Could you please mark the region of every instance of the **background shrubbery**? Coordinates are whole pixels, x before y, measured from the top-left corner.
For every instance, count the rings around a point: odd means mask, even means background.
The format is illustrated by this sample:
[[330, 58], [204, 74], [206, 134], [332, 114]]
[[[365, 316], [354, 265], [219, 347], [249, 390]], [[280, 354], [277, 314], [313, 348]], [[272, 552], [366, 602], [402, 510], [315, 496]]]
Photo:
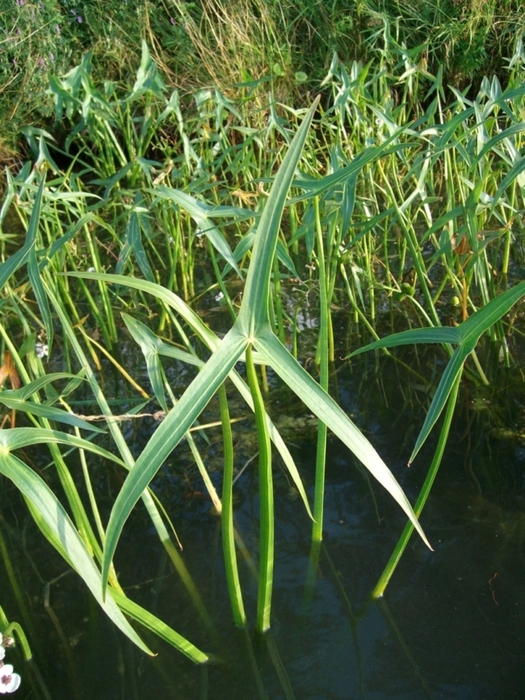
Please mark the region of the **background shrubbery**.
[[423, 69], [435, 76], [441, 70], [444, 83], [477, 86], [485, 73], [503, 77], [516, 40], [525, 25], [521, 0], [447, 0], [441, 1], [413, 0], [335, 0], [330, 3], [296, 0], [207, 0], [195, 3], [170, 0], [107, 2], [100, 0], [48, 0], [39, 3], [26, 0], [0, 0], [0, 115], [0, 143], [4, 161], [20, 140], [20, 128], [26, 124], [42, 126], [52, 120], [53, 104], [46, 91], [50, 75], [60, 75], [79, 63], [84, 52], [92, 51], [95, 77], [116, 80], [132, 80], [134, 68], [140, 60], [141, 40], [146, 39], [168, 85], [193, 90], [201, 86], [216, 86], [226, 93], [236, 84], [266, 78], [273, 80], [275, 92], [281, 100], [304, 102], [308, 92], [317, 92], [335, 51], [343, 62], [378, 60], [391, 69], [407, 55]]

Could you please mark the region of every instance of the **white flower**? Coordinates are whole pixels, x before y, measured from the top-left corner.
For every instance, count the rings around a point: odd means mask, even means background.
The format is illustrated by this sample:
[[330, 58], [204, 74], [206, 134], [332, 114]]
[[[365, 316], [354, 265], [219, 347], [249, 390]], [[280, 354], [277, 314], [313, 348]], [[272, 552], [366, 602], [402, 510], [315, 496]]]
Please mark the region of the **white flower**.
[[0, 669], [0, 694], [12, 693], [17, 690], [20, 685], [21, 679], [20, 675], [13, 672], [13, 666], [9, 664], [5, 664]]
[[40, 342], [37, 342], [35, 346], [35, 351], [38, 357], [41, 359], [47, 356], [48, 356], [48, 345]]
[[95, 271], [95, 267], [89, 267], [87, 271], [90, 273], [94, 273]]
[[0, 645], [0, 661], [4, 659], [5, 655], [5, 649], [4, 647]]

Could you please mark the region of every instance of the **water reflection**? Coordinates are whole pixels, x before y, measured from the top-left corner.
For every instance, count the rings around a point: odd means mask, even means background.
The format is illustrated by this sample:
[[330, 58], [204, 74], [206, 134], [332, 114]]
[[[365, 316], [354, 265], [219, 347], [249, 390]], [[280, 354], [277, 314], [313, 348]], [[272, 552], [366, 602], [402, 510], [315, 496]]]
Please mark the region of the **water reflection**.
[[[184, 459], [160, 476], [156, 487], [180, 525], [184, 562], [195, 583], [211, 623], [203, 621], [139, 508], [127, 527], [115, 562], [130, 595], [214, 657], [214, 663], [200, 669], [156, 639], [145, 638], [159, 653], [154, 659], [145, 658], [108, 624], [76, 575], [70, 572], [39, 535], [7, 483], [4, 492], [2, 529], [18, 579], [25, 585], [17, 601], [1, 569], [2, 606], [26, 625], [34, 651], [34, 662], [26, 666], [17, 697], [60, 700], [180, 698], [186, 700], [291, 700], [419, 700], [426, 698], [453, 700], [523, 699], [525, 684], [524, 658], [525, 624], [524, 547], [525, 534], [523, 450], [519, 442], [488, 437], [487, 425], [479, 414], [467, 421], [459, 412], [456, 430], [423, 517], [425, 530], [436, 551], [430, 552], [414, 537], [381, 602], [373, 603], [367, 599], [404, 525], [402, 516], [381, 489], [370, 483], [339, 444], [330, 443], [324, 543], [317, 551], [310, 544], [310, 524], [300, 501], [293, 498], [285, 475], [276, 467], [277, 512], [275, 586], [271, 633], [264, 636], [233, 628], [224, 581], [219, 523], [208, 502], [186, 496], [188, 479], [180, 472]], [[389, 408], [380, 391], [372, 390], [358, 401], [351, 380], [339, 374], [340, 397], [349, 412], [360, 409], [361, 419], [407, 491], [413, 496], [422, 482], [432, 447], [408, 470], [399, 423], [393, 422], [400, 409]], [[256, 561], [258, 522], [256, 467], [250, 464], [237, 481], [236, 517], [238, 530], [250, 554]], [[240, 568], [250, 620], [254, 623], [256, 600], [253, 560], [244, 559]], [[311, 493], [313, 482], [312, 444], [304, 440], [294, 453]], [[16, 659], [17, 669], [25, 667], [21, 658]]]

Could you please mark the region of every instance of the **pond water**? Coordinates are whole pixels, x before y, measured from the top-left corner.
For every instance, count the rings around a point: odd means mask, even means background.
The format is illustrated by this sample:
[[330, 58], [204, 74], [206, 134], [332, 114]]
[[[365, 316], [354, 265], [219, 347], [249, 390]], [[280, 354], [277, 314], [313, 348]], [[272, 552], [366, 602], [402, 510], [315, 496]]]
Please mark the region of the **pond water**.
[[[154, 658], [145, 657], [109, 625], [81, 582], [41, 538], [14, 490], [7, 483], [2, 492], [2, 528], [17, 578], [24, 588], [17, 603], [2, 566], [0, 570], [1, 603], [9, 617], [22, 623], [33, 647], [34, 661], [25, 665], [17, 649], [8, 660], [24, 678], [16, 697], [61, 700], [180, 698], [186, 700], [292, 700], [419, 700], [425, 698], [453, 700], [524, 699], [525, 693], [525, 442], [521, 442], [520, 423], [525, 427], [522, 377], [517, 369], [509, 373], [495, 367], [493, 386], [481, 390], [466, 382], [461, 391], [452, 437], [421, 522], [435, 550], [431, 552], [414, 536], [382, 600], [373, 603], [368, 598], [404, 526], [403, 516], [378, 485], [370, 483], [346, 449], [334, 440], [330, 442], [327, 469], [325, 537], [317, 558], [311, 551], [309, 520], [287, 477], [276, 462], [276, 561], [271, 632], [261, 637], [254, 630], [256, 590], [249, 559], [240, 564], [250, 628], [245, 632], [233, 628], [224, 580], [219, 525], [188, 456], [176, 452], [153, 485], [174, 520], [184, 546], [183, 559], [207, 614], [200, 615], [161, 547], [144, 511], [139, 506], [125, 529], [115, 562], [126, 592], [214, 657], [213, 663], [198, 668], [169, 646], [145, 634], [144, 638], [159, 654]], [[405, 465], [428, 403], [427, 387], [417, 386], [392, 359], [368, 357], [339, 367], [332, 384], [344, 409], [356, 418], [414, 501], [432, 456], [433, 444], [427, 446], [410, 469]], [[276, 410], [285, 405], [290, 424], [281, 426], [311, 494], [313, 490], [315, 449], [309, 420], [296, 420], [301, 411], [295, 399], [281, 392]], [[258, 521], [256, 461], [251, 462], [235, 484], [237, 528], [256, 562]], [[241, 467], [253, 452], [250, 436], [241, 434], [236, 445]], [[100, 492], [116, 492], [118, 474], [100, 476]], [[146, 440], [151, 426], [130, 429], [130, 443]], [[408, 356], [408, 363], [436, 366], [435, 355]], [[210, 462], [221, 452], [212, 439], [206, 455]], [[212, 475], [220, 485], [219, 469]]]

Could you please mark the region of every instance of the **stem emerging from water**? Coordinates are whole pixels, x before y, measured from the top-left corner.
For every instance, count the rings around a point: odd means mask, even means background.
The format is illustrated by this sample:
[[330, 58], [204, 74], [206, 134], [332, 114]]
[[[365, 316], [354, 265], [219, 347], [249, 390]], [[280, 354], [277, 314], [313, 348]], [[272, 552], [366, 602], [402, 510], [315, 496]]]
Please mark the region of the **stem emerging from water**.
[[250, 344], [246, 351], [246, 361], [248, 380], [254, 405], [254, 410], [259, 446], [259, 490], [260, 512], [260, 539], [259, 574], [257, 617], [257, 628], [259, 632], [265, 632], [270, 628], [271, 599], [273, 583], [274, 551], [274, 512], [271, 449], [271, 443], [263, 400], [256, 373], [252, 353], [252, 348]]
[[[438, 471], [447, 442], [451, 423], [456, 404], [460, 381], [462, 376], [459, 372], [451, 390], [438, 442], [434, 456], [420, 494], [414, 507], [415, 514], [419, 518], [426, 502]], [[371, 595], [373, 599], [381, 598], [402, 556], [414, 529], [412, 523], [408, 522], [382, 574]]]
[[223, 546], [227, 585], [235, 624], [240, 627], [246, 627], [246, 617], [243, 602], [235, 550], [233, 514], [233, 465], [234, 467], [232, 433], [226, 391], [223, 383], [218, 391], [222, 426], [224, 458], [222, 501], [222, 510], [221, 517]]

